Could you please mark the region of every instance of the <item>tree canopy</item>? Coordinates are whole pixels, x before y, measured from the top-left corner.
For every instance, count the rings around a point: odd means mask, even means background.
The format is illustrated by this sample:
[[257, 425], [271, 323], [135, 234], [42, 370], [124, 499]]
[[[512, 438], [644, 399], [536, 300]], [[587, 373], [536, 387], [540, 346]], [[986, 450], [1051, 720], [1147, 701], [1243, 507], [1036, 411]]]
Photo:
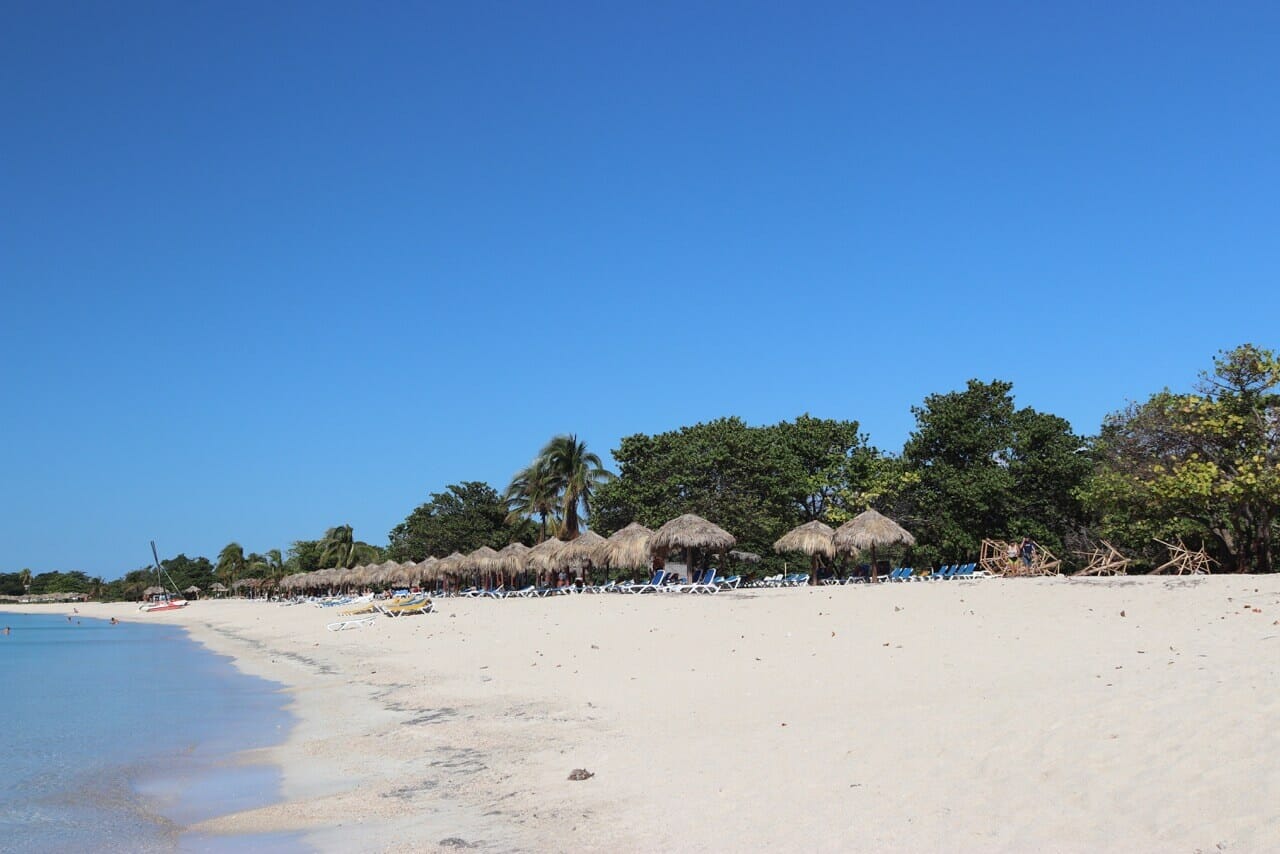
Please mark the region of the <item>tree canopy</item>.
[[1248, 344], [1218, 354], [1212, 371], [1203, 373], [1194, 393], [1175, 393], [1166, 389], [1107, 418], [1094, 448], [1099, 469], [1080, 494], [1087, 505], [1097, 514], [1099, 531], [1138, 552], [1146, 549], [1153, 537], [1180, 537], [1213, 553], [1225, 569], [1266, 572], [1274, 570], [1276, 530], [1280, 507], [1280, 362], [1273, 351]]
[[387, 553], [391, 559], [399, 561], [420, 561], [429, 556], [441, 557], [456, 551], [467, 553], [483, 546], [498, 549], [513, 541], [532, 542], [535, 527], [529, 520], [521, 518], [509, 523], [507, 502], [489, 485], [475, 480], [447, 486], [446, 492], [431, 494], [430, 499], [412, 511], [406, 519], [390, 531]]
[[976, 555], [981, 539], [1029, 536], [1057, 552], [1062, 552], [1067, 534], [1081, 525], [1082, 509], [1075, 492], [1087, 479], [1091, 462], [1082, 452], [1084, 439], [1074, 434], [1065, 419], [1028, 408], [1016, 409], [1009, 382], [969, 380], [966, 390], [928, 396], [921, 406], [913, 408], [917, 426], [904, 446], [898, 487], [891, 513], [916, 534], [922, 559], [956, 561]]

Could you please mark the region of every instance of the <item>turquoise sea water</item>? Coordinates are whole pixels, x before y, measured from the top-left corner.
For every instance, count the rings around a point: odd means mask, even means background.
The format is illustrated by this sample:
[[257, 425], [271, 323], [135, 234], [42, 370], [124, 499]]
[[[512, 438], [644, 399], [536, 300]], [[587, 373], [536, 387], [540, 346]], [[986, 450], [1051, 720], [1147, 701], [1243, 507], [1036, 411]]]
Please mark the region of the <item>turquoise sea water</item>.
[[291, 723], [279, 685], [239, 673], [228, 660], [189, 640], [178, 627], [102, 621], [46, 614], [0, 613], [0, 656], [0, 851], [42, 852], [49, 851], [297, 850], [302, 844], [294, 838], [213, 838], [184, 835], [184, 828], [200, 820], [272, 802], [279, 796], [279, 774], [272, 766], [242, 764], [236, 752], [283, 742]]

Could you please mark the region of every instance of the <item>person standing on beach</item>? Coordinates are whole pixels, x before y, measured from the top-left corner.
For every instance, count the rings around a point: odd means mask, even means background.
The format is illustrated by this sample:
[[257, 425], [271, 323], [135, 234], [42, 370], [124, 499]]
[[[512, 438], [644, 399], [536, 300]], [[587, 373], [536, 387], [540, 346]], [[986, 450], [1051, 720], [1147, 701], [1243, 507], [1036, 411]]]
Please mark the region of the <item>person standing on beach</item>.
[[1037, 547], [1030, 537], [1024, 537], [1020, 549], [1021, 556], [1024, 566], [1028, 568], [1032, 566], [1034, 557]]

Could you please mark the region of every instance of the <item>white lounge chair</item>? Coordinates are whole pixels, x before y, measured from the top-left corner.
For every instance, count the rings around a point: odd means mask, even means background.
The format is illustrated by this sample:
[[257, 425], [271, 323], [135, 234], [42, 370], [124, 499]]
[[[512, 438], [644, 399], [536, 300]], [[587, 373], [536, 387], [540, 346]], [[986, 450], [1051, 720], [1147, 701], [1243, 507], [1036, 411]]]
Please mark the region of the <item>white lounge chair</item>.
[[328, 624], [326, 628], [330, 631], [336, 632], [367, 627], [373, 625], [376, 619], [375, 615], [362, 618], [344, 620]]

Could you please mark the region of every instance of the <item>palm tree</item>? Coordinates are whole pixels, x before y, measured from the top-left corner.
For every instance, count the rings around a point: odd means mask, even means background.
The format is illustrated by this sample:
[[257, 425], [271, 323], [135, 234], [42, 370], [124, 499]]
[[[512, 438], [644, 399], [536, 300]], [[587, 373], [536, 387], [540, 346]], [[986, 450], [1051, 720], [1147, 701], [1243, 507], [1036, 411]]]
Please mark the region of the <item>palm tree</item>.
[[215, 570], [223, 579], [223, 583], [229, 586], [238, 578], [246, 572], [249, 567], [243, 548], [240, 544], [233, 542], [223, 548], [219, 554]]
[[548, 518], [558, 519], [560, 489], [558, 481], [546, 457], [540, 456], [527, 467], [516, 474], [507, 488], [504, 498], [509, 510], [506, 522], [510, 525], [525, 516], [537, 516], [540, 521], [539, 543], [546, 539]]
[[25, 592], [29, 592], [32, 576], [31, 570], [28, 568], [23, 568], [18, 575]]
[[89, 587], [88, 594], [91, 598], [96, 600], [101, 598], [105, 581], [100, 575], [89, 579]]
[[277, 581], [285, 575], [285, 567], [281, 549], [271, 549], [264, 555], [264, 561], [265, 577], [273, 581]]
[[604, 468], [600, 457], [587, 449], [585, 442], [580, 442], [575, 434], [555, 436], [543, 449], [540, 456], [546, 460], [559, 488], [560, 498], [560, 508], [563, 520], [561, 536], [565, 539], [574, 539], [579, 535], [579, 515], [589, 515], [593, 488], [598, 485], [613, 480], [616, 476]]
[[376, 559], [379, 554], [378, 548], [354, 539], [353, 529], [351, 525], [340, 525], [327, 530], [321, 544], [320, 568], [338, 567], [343, 568], [351, 568], [364, 561]]

